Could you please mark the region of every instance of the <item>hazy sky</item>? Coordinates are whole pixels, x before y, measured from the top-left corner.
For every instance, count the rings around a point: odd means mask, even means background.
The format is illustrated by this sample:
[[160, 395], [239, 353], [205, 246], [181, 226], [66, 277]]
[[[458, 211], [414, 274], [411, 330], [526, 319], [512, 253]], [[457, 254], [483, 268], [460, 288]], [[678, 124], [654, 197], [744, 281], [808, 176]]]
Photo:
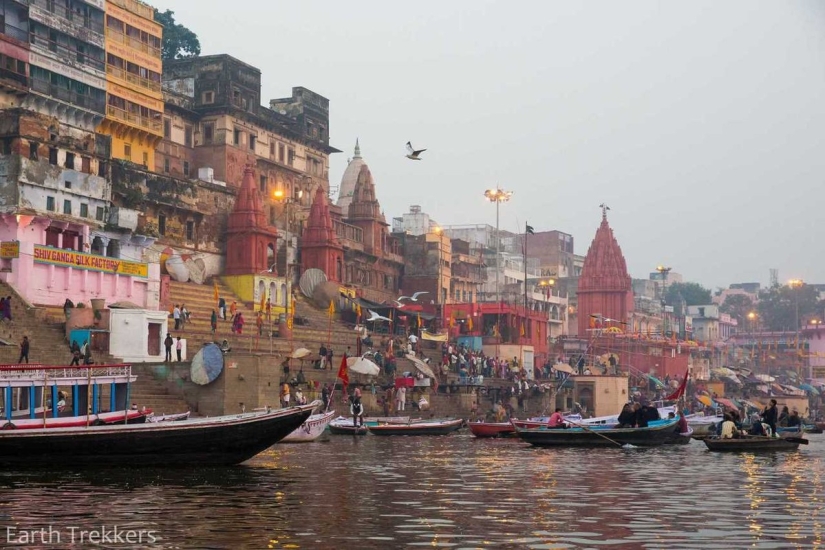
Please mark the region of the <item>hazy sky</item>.
[[[731, 282], [768, 281], [769, 268], [778, 268], [781, 281], [793, 278], [825, 283], [821, 225], [825, 188], [825, 1], [552, 2], [548, 1], [388, 1], [153, 0], [157, 8], [174, 10], [179, 21], [198, 33], [204, 54], [228, 53], [262, 70], [264, 100], [290, 95], [291, 86], [304, 86], [331, 99], [331, 144], [345, 152], [331, 158], [330, 183], [337, 186], [357, 136], [377, 184], [377, 194], [389, 221], [417, 203], [441, 224], [495, 223], [495, 207], [483, 200], [483, 190], [497, 185], [516, 193], [501, 210], [501, 228], [516, 231], [527, 221], [538, 230], [558, 229], [574, 235], [577, 253], [585, 254], [600, 220], [599, 202], [611, 205], [610, 220], [634, 277], [644, 277], [660, 262], [705, 286], [726, 286]], [[404, 143], [429, 148], [419, 163], [405, 159]]]

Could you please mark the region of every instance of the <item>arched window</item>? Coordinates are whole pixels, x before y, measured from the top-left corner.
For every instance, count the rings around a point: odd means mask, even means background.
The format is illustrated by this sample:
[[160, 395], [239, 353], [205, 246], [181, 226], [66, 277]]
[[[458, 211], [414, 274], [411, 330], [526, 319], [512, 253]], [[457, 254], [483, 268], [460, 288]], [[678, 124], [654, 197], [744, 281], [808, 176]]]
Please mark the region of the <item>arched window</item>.
[[281, 283], [281, 288], [280, 305], [285, 306], [286, 306], [287, 287], [285, 283], [283, 283], [282, 285]]
[[269, 303], [273, 305], [278, 303], [277, 289], [277, 285], [272, 281], [269, 286]]
[[258, 299], [257, 301], [259, 305], [262, 301], [266, 300], [266, 286], [263, 280], [259, 280], [258, 285]]

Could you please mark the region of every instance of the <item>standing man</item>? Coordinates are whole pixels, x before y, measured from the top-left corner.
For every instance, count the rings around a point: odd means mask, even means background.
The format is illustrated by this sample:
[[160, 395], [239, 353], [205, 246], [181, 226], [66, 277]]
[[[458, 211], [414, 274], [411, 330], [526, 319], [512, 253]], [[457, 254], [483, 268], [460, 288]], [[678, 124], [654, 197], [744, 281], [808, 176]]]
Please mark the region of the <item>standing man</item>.
[[176, 348], [177, 362], [181, 362], [182, 360], [182, 343], [181, 338], [179, 335], [177, 338], [176, 344]]
[[226, 302], [224, 298], [220, 296], [218, 303], [218, 308], [220, 317], [222, 320], [226, 320]]
[[180, 329], [181, 319], [181, 311], [177, 303], [176, 305], [175, 303], [173, 311], [174, 327], [176, 331]]
[[172, 361], [172, 351], [173, 339], [170, 333], [168, 333], [164, 341], [165, 351], [165, 361], [170, 362]]
[[406, 395], [406, 387], [401, 386], [396, 389], [396, 411], [405, 411]]
[[776, 435], [776, 426], [778, 414], [777, 407], [777, 402], [775, 399], [771, 399], [769, 403], [762, 412], [761, 415], [763, 422], [769, 425], [771, 429], [772, 435]]
[[29, 362], [28, 358], [30, 346], [29, 340], [27, 336], [24, 336], [22, 341], [20, 345], [20, 355], [18, 363], [22, 363], [24, 358], [27, 365]]

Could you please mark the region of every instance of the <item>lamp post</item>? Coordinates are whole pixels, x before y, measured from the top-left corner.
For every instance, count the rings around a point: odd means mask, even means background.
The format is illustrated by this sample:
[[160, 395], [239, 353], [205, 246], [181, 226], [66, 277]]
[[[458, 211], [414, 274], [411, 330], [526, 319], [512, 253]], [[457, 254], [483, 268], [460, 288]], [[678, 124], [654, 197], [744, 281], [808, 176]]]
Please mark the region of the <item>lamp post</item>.
[[509, 201], [513, 193], [499, 188], [485, 190], [484, 195], [487, 200], [496, 204], [496, 269], [495, 296], [496, 300], [499, 304], [497, 320], [499, 335], [499, 340], [501, 339], [500, 314], [500, 290], [499, 286], [500, 274], [500, 237], [499, 233], [500, 211], [500, 203]]
[[442, 228], [436, 225], [433, 230], [437, 237], [438, 254], [437, 277], [437, 286], [436, 305], [438, 313], [439, 324], [444, 325], [443, 319], [444, 307], [445, 297], [443, 296], [442, 283]]
[[[287, 282], [286, 288], [285, 311], [285, 317], [288, 330], [291, 332], [293, 321], [290, 306], [292, 282], [291, 277], [291, 265], [289, 261], [290, 235], [289, 237], [290, 225], [290, 218], [291, 204], [296, 200], [286, 196], [282, 189], [278, 189], [272, 193], [276, 201], [283, 202], [285, 209], [285, 278]], [[303, 190], [298, 191], [297, 199], [300, 200], [303, 195]]]
[[799, 358], [799, 338], [800, 334], [799, 303], [799, 295], [801, 287], [806, 283], [799, 279], [792, 279], [788, 282], [788, 286], [794, 291], [795, 305], [795, 356], [794, 363], [795, 369], [799, 373], [800, 369]]
[[755, 322], [757, 318], [756, 312], [750, 311], [747, 316], [751, 337], [751, 359], [754, 364], [756, 363], [754, 355], [755, 347]]
[[668, 274], [673, 268], [660, 265], [655, 269], [660, 273], [663, 282], [662, 287], [662, 294], [661, 298], [662, 310], [662, 337], [665, 337], [666, 328], [667, 324], [666, 319], [666, 291]]

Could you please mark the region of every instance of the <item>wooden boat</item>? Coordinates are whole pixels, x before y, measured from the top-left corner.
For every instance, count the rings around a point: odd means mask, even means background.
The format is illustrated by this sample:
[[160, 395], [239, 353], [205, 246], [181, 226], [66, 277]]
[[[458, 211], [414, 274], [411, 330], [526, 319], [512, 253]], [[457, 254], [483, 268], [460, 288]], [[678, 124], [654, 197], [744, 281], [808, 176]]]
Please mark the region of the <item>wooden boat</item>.
[[327, 426], [333, 419], [335, 412], [331, 411], [324, 413], [311, 415], [302, 425], [283, 439], [280, 443], [295, 443], [310, 442], [319, 438], [324, 432]]
[[773, 451], [796, 450], [800, 444], [808, 444], [808, 440], [798, 437], [777, 437], [755, 436], [746, 435], [738, 438], [724, 439], [713, 436], [704, 438], [703, 441], [709, 450], [721, 452], [732, 452]]
[[693, 437], [694, 431], [692, 427], [688, 426], [688, 431], [686, 432], [676, 433], [672, 441], [667, 443], [674, 444], [680, 444], [682, 445], [690, 443]]
[[365, 435], [369, 433], [367, 429], [367, 425], [376, 425], [380, 423], [390, 423], [407, 424], [411, 422], [410, 417], [364, 417], [363, 426], [354, 426], [352, 417], [339, 416], [330, 422], [329, 427], [330, 433], [334, 435]]
[[156, 415], [152, 414], [146, 417], [146, 421], [154, 423], [161, 422], [171, 422], [187, 420], [190, 416], [190, 411], [184, 413], [180, 413], [165, 415]]
[[121, 411], [93, 414], [81, 416], [73, 416], [52, 418], [48, 418], [48, 410], [44, 419], [42, 414], [36, 419], [14, 417], [0, 426], [2, 430], [57, 428], [67, 428], [91, 426], [106, 424], [137, 424], [146, 422], [153, 412], [149, 409], [141, 411], [135, 410]]
[[16, 430], [0, 431], [0, 467], [40, 467], [59, 468], [63, 467], [140, 466], [212, 466], [238, 464], [247, 460], [279, 441], [300, 426], [321, 403], [317, 401], [311, 404], [283, 409], [180, 421], [136, 424], [120, 424], [73, 428]]
[[371, 434], [384, 436], [393, 435], [446, 435], [460, 429], [464, 423], [464, 419], [446, 419], [444, 420], [437, 420], [416, 422], [412, 422], [407, 424], [389, 423], [380, 423], [376, 425], [368, 425], [367, 428]]
[[549, 428], [545, 426], [537, 428], [523, 428], [515, 427], [518, 436], [525, 441], [535, 446], [599, 447], [619, 447], [625, 445], [643, 446], [647, 447], [663, 445], [674, 441], [678, 418], [650, 422], [648, 427], [638, 428], [616, 428], [604, 426], [596, 426], [561, 428]]
[[469, 422], [468, 426], [471, 432], [475, 437], [482, 438], [510, 437], [515, 436], [515, 429], [512, 423], [506, 422], [499, 423], [491, 422]]

